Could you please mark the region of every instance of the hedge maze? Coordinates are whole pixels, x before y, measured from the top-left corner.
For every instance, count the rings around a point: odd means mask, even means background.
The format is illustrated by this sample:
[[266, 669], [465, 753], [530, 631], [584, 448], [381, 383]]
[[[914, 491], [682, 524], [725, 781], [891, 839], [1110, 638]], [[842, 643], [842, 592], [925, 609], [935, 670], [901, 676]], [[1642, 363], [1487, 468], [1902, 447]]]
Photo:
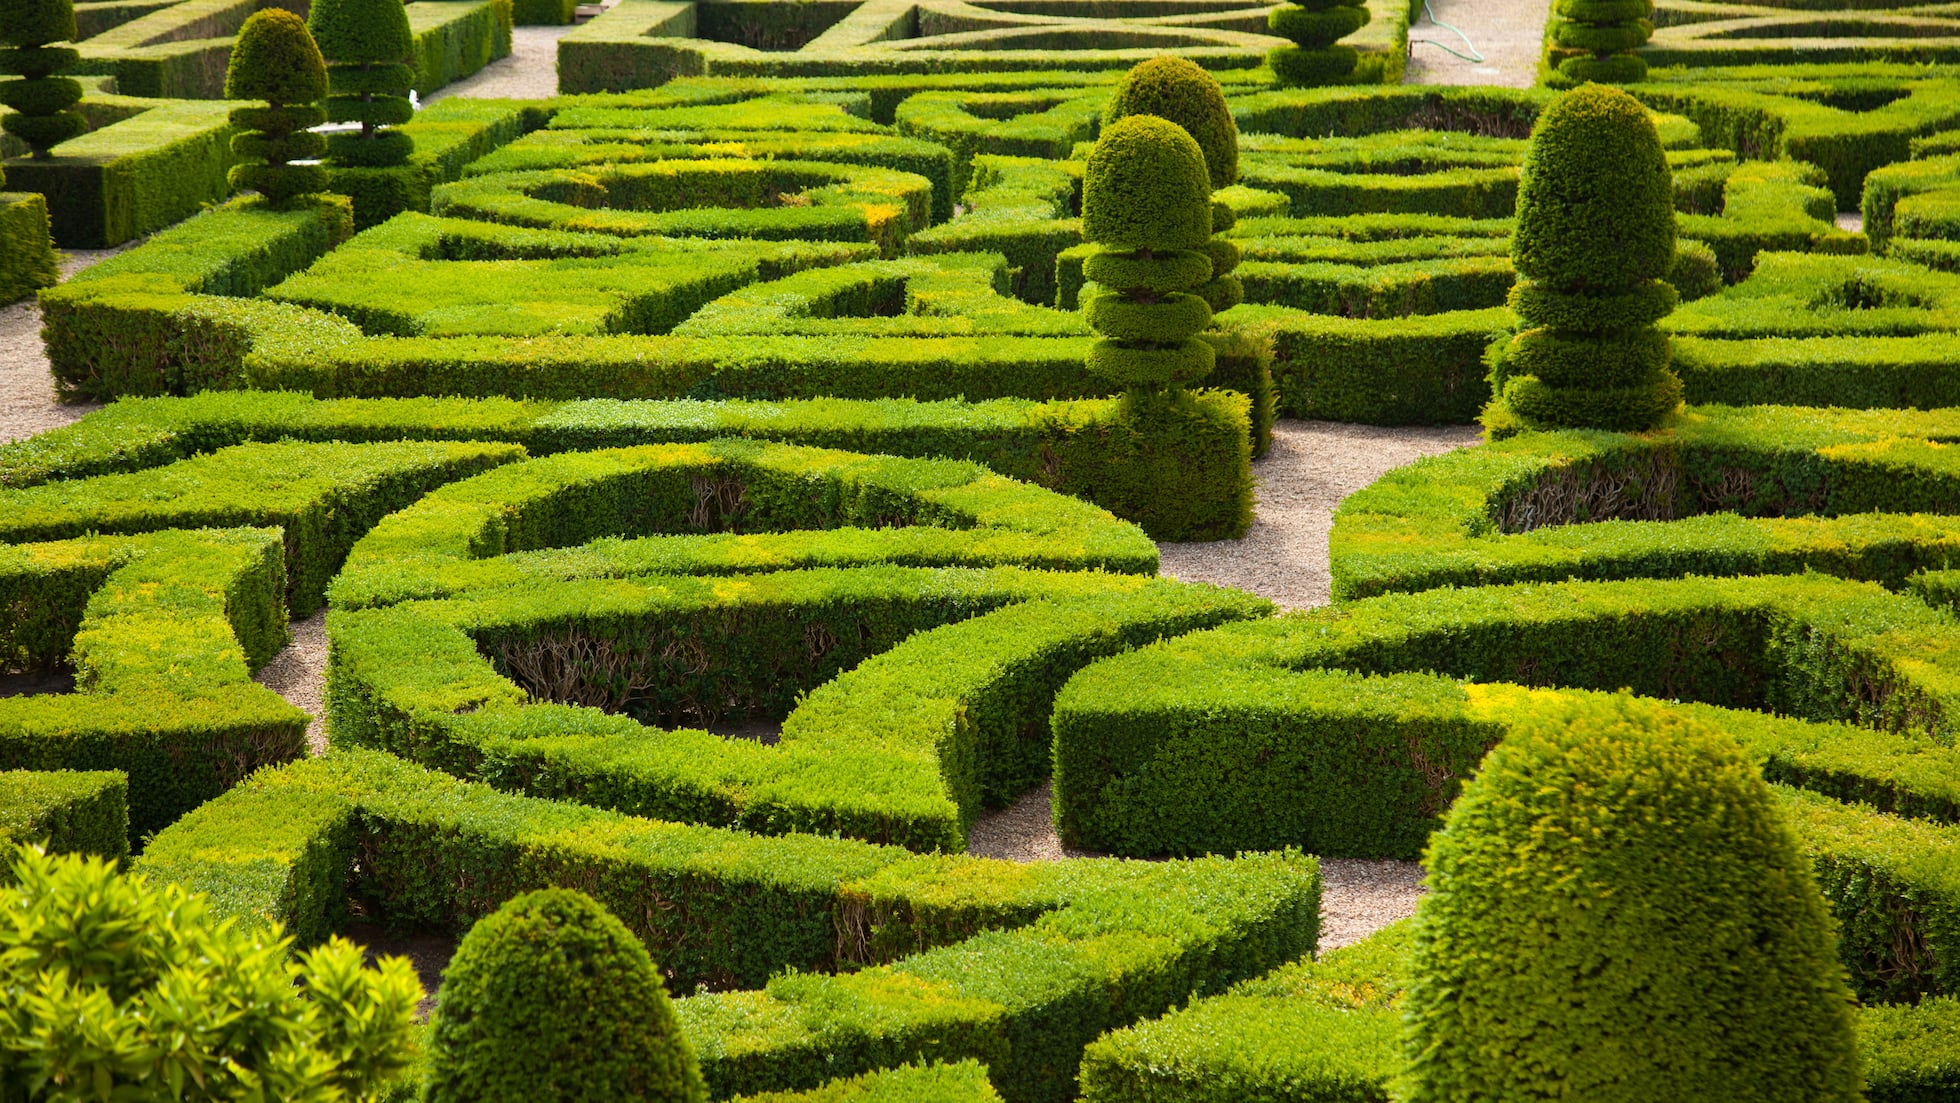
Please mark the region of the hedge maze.
[[[399, 118], [403, 79], [425, 92], [508, 51], [510, 24], [570, 24], [568, 4], [425, 0], [405, 6], [412, 62], [324, 49], [326, 113], [378, 135], [306, 139], [302, 104], [215, 99], [251, 5], [188, 1], [76, 8], [86, 134], [6, 164], [0, 263], [52, 265], [47, 249], [147, 240], [37, 295], [54, 387], [104, 409], [0, 449], [0, 838], [101, 857], [198, 892], [254, 939], [278, 926], [301, 950], [374, 929], [489, 939], [559, 887], [596, 899], [652, 957], [701, 1080], [672, 1097], [778, 1103], [1384, 1100], [1440, 1084], [1404, 1019], [1434, 1019], [1455, 855], [1474, 854], [1513, 759], [1564, 734], [1652, 732], [1709, 755], [1764, 842], [1787, 913], [1763, 938], [1671, 926], [1681, 945], [1770, 947], [1771, 964], [1716, 995], [1814, 976], [1817, 1097], [1906, 1103], [1960, 1091], [1960, 384], [1960, 115], [1938, 10], [1558, 2], [1544, 82], [1649, 72], [1620, 91], [1401, 86], [1408, 11], [1396, 4], [623, 1], [560, 39], [557, 98], [443, 101]], [[1158, 542], [1236, 540], [1254, 524], [1255, 470], [1280, 418], [1487, 427], [1483, 444], [1393, 470], [1340, 505], [1331, 536], [1332, 606], [1283, 612], [1255, 594], [1161, 576]], [[1321, 954], [1322, 859], [1432, 857], [1433, 895], [1415, 919]], [[977, 822], [1047, 785], [1059, 839], [1100, 856], [1020, 864], [968, 854]], [[326, 633], [322, 744], [308, 743], [308, 714], [253, 680], [315, 614]], [[1755, 906], [1696, 894], [1724, 869], [1662, 850], [1638, 856], [1642, 888], [1670, 916]], [[442, 1034], [383, 1099], [455, 1092]], [[1733, 1016], [1752, 1053], [1798, 1052], [1760, 1005]], [[1573, 996], [1573, 1024], [1638, 1020], [1645, 996], [1604, 1011]]]

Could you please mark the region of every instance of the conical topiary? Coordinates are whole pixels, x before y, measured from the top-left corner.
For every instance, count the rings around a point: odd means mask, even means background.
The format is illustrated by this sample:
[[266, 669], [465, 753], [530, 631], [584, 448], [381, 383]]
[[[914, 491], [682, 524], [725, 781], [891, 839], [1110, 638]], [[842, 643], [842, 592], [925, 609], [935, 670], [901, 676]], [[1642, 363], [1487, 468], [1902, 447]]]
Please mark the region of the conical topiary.
[[327, 149], [324, 137], [307, 129], [325, 121], [325, 112], [316, 104], [326, 93], [327, 78], [324, 60], [303, 19], [282, 9], [270, 8], [255, 13], [244, 23], [230, 57], [225, 86], [227, 99], [266, 100], [266, 107], [240, 107], [230, 111], [230, 120], [247, 131], [232, 138], [232, 151], [250, 160], [231, 168], [229, 179], [234, 187], [255, 189], [275, 206], [286, 206], [297, 196], [325, 191], [327, 183], [325, 170], [317, 165], [292, 165], [289, 161], [318, 159]]
[[702, 1103], [707, 1095], [698, 1064], [646, 949], [619, 920], [591, 897], [570, 889], [546, 889], [516, 897], [469, 929], [445, 972], [431, 1026], [426, 1103]]
[[1403, 1003], [1408, 1069], [1402, 1103], [1649, 1103], [1653, 1101], [1851, 1103], [1862, 1098], [1850, 995], [1836, 951], [1836, 932], [1812, 870], [1766, 783], [1732, 736], [1669, 707], [1627, 696], [1545, 694], [1485, 761], [1432, 839], [1426, 861], [1430, 891], [1418, 907], [1409, 985]]
[[[1238, 132], [1219, 83], [1210, 73], [1187, 59], [1165, 55], [1137, 65], [1121, 80], [1104, 113], [1105, 126], [1132, 115], [1148, 115], [1166, 119], [1182, 127], [1197, 143], [1204, 157], [1208, 176], [1213, 191], [1235, 184], [1238, 173]], [[1213, 234], [1204, 247], [1211, 262], [1211, 280], [1192, 290], [1207, 302], [1215, 313], [1243, 302], [1243, 285], [1230, 274], [1242, 259], [1238, 245], [1221, 235], [1232, 226], [1235, 217], [1229, 205], [1214, 201], [1212, 213]]]
[[53, 75], [76, 64], [81, 57], [75, 48], [53, 45], [74, 39], [77, 29], [72, 0], [7, 0], [0, 4], [0, 41], [9, 48], [0, 51], [0, 75], [18, 76], [24, 79], [0, 82], [0, 102], [15, 112], [0, 119], [0, 127], [27, 144], [36, 158], [47, 158], [51, 147], [84, 133], [89, 127], [75, 106], [83, 96], [80, 83], [72, 79]]
[[1352, 47], [1337, 44], [1339, 40], [1369, 23], [1372, 14], [1357, 0], [1296, 0], [1270, 11], [1267, 23], [1273, 34], [1288, 40], [1292, 44], [1273, 48], [1267, 59], [1280, 84], [1287, 86], [1315, 86], [1340, 83], [1355, 70], [1360, 54]]
[[1655, 127], [1646, 110], [1629, 95], [1607, 86], [1589, 85], [1565, 94], [1546, 109], [1536, 125], [1522, 165], [1512, 255], [1519, 277], [1509, 301], [1527, 328], [1498, 349], [1491, 379], [1498, 394], [1485, 424], [1499, 430], [1513, 421], [1523, 428], [1587, 428], [1634, 431], [1656, 427], [1679, 406], [1682, 384], [1669, 369], [1669, 341], [1654, 325], [1677, 304], [1677, 292], [1664, 281], [1676, 261], [1672, 176]]
[[388, 127], [409, 121], [414, 109], [409, 97], [416, 75], [409, 62], [413, 51], [413, 39], [403, 0], [312, 0], [307, 24], [328, 66], [327, 116], [331, 122], [359, 122], [360, 131], [328, 135], [328, 157], [335, 165], [353, 167], [385, 167], [405, 163], [414, 146], [411, 137]]
[[1084, 276], [1101, 287], [1083, 301], [1086, 321], [1103, 337], [1092, 346], [1086, 366], [1091, 373], [1126, 388], [1190, 382], [1210, 373], [1216, 361], [1213, 347], [1196, 336], [1211, 323], [1211, 310], [1205, 299], [1191, 292], [1211, 279], [1211, 262], [1204, 251], [1211, 234], [1210, 180], [1204, 156], [1193, 137], [1176, 124], [1152, 115], [1131, 115], [1107, 126], [1090, 152], [1084, 174], [1083, 235], [1102, 247], [1085, 259]]
[[1651, 19], [1654, 10], [1652, 0], [1557, 0], [1552, 31], [1552, 56], [1556, 63], [1556, 83], [1567, 87], [1588, 82], [1623, 84], [1640, 81], [1647, 75], [1647, 63], [1635, 52], [1648, 41], [1654, 29]]

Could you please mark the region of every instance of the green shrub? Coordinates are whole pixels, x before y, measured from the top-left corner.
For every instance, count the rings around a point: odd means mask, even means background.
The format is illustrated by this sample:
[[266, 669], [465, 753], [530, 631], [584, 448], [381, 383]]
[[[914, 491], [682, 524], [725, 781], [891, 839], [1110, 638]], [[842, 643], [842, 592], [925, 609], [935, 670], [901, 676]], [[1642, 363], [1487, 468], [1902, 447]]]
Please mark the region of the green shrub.
[[1288, 40], [1290, 44], [1272, 49], [1267, 58], [1281, 86], [1306, 87], [1341, 83], [1355, 71], [1361, 55], [1351, 46], [1336, 45], [1337, 41], [1366, 26], [1372, 18], [1370, 10], [1361, 3], [1344, 3], [1340, 0], [1297, 0], [1274, 8], [1267, 17], [1270, 33]]
[[1534, 718], [1512, 728], [1453, 807], [1427, 855], [1431, 891], [1418, 908], [1405, 1012], [1410, 1103], [1537, 1099], [1644, 1100], [1651, 1098], [1861, 1100], [1851, 1000], [1833, 951], [1834, 924], [1771, 792], [1728, 734], [1622, 695]]
[[470, 927], [446, 968], [431, 1029], [426, 1099], [431, 1103], [566, 1103], [602, 1099], [633, 1103], [706, 1103], [700, 1069], [646, 948], [605, 908], [586, 894], [568, 889], [544, 889], [516, 896]]
[[325, 111], [330, 122], [360, 122], [358, 133], [334, 133], [326, 139], [329, 161], [340, 167], [384, 168], [405, 163], [413, 149], [413, 139], [389, 126], [408, 122], [414, 112], [408, 94], [415, 85], [416, 74], [412, 64], [415, 42], [403, 0], [320, 0], [309, 9], [308, 25], [327, 64], [328, 90]]
[[80, 57], [75, 49], [51, 45], [76, 38], [77, 28], [72, 0], [12, 0], [0, 15], [0, 45], [0, 71], [23, 79], [0, 81], [0, 102], [14, 111], [0, 118], [0, 129], [26, 143], [38, 160], [50, 157], [50, 148], [87, 131], [88, 122], [74, 106], [83, 97], [79, 81], [52, 75], [73, 65]]
[[1620, 84], [1637, 82], [1645, 78], [1648, 64], [1636, 51], [1648, 41], [1654, 30], [1652, 0], [1565, 0], [1555, 6], [1555, 14], [1548, 28], [1547, 62], [1553, 67], [1553, 85], [1568, 87], [1589, 82]]
[[326, 139], [308, 129], [325, 121], [326, 115], [315, 103], [327, 93], [326, 65], [302, 18], [277, 8], [258, 12], [246, 21], [231, 55], [225, 86], [226, 99], [266, 100], [267, 107], [234, 108], [229, 119], [247, 132], [232, 137], [233, 152], [251, 160], [231, 168], [229, 178], [234, 187], [256, 189], [276, 208], [287, 208], [296, 197], [326, 190], [326, 171], [316, 165], [288, 165], [289, 161], [318, 159], [326, 150]]
[[1213, 191], [1235, 184], [1238, 173], [1238, 131], [1217, 79], [1191, 61], [1180, 57], [1166, 56], [1147, 61], [1130, 70], [1111, 94], [1102, 116], [1105, 126], [1132, 115], [1152, 115], [1179, 124], [1197, 143], [1204, 156]]
[[0, 853], [11, 853], [9, 842], [41, 846], [49, 852], [90, 854], [116, 861], [128, 858], [129, 850], [128, 777], [120, 771], [13, 771], [0, 771]]
[[0, 928], [0, 1085], [10, 1099], [125, 1098], [212, 1101], [261, 1098], [322, 1103], [378, 1100], [410, 1063], [415, 1005], [423, 993], [406, 959], [390, 958], [368, 969], [357, 946], [339, 939], [288, 959], [289, 939], [220, 922], [206, 899], [174, 885], [116, 873], [113, 864], [95, 858], [54, 858], [23, 850], [10, 864], [11, 885], [0, 890], [10, 921]]
[[1522, 166], [1511, 255], [1522, 281], [1512, 291], [1512, 307], [1529, 328], [1495, 352], [1491, 381], [1501, 390], [1485, 417], [1486, 426], [1573, 427], [1644, 431], [1661, 423], [1679, 406], [1682, 385], [1668, 368], [1668, 343], [1651, 324], [1659, 319], [1634, 313], [1652, 300], [1656, 307], [1673, 305], [1673, 290], [1660, 281], [1671, 272], [1676, 258], [1673, 190], [1667, 157], [1648, 112], [1629, 95], [1603, 86], [1590, 86], [1565, 94], [1540, 116]]
[[985, 1067], [974, 1060], [953, 1064], [929, 1064], [910, 1066], [832, 1081], [823, 1087], [803, 1092], [766, 1093], [739, 1097], [736, 1103], [1000, 1103], [1000, 1097], [988, 1079]]
[[[50, 238], [50, 222], [45, 199], [42, 195], [0, 192], [0, 304], [8, 304], [38, 289], [52, 286], [59, 281], [59, 269]], [[4, 184], [4, 175], [0, 175], [0, 184]]]

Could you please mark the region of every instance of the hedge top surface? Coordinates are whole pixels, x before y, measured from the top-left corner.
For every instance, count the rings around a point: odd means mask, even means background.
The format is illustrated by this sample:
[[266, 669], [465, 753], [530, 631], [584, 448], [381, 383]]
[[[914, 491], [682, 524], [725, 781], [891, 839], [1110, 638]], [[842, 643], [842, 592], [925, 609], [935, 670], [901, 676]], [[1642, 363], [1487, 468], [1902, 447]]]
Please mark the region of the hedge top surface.
[[1835, 930], [1808, 864], [1762, 777], [1726, 733], [1649, 702], [1621, 695], [1567, 700], [1512, 729], [1458, 799], [1428, 852], [1431, 892], [1418, 907], [1412, 973], [1404, 1004], [1410, 1071], [1403, 1098], [1415, 1103], [1581, 1098], [1606, 1103], [1656, 1098], [1861, 1100], [1850, 995], [1835, 955]]
[[0, 6], [0, 44], [16, 47], [39, 47], [52, 43], [73, 40], [77, 35], [77, 26], [72, 0], [9, 0]]
[[403, 63], [414, 53], [414, 39], [403, 0], [313, 0], [307, 22], [323, 56], [329, 61], [337, 63]]
[[1561, 97], [1540, 115], [1522, 165], [1517, 199], [1513, 257], [1519, 273], [1566, 293], [1610, 294], [1666, 275], [1673, 264], [1675, 229], [1672, 180], [1667, 158], [1651, 116], [1636, 99], [1610, 86], [1586, 85]]
[[1204, 154], [1195, 140], [1177, 124], [1154, 116], [1138, 115], [1121, 119], [1107, 127], [1089, 155], [1083, 180], [1083, 237], [1121, 251], [1146, 248], [1154, 250], [1202, 249], [1211, 233], [1210, 182]]
[[1211, 74], [1185, 58], [1164, 55], [1130, 69], [1111, 97], [1103, 113], [1106, 124], [1134, 115], [1151, 115], [1179, 124], [1197, 142], [1204, 156], [1213, 190], [1233, 185], [1238, 176], [1238, 131], [1219, 84]]
[[304, 20], [285, 9], [271, 8], [254, 13], [245, 23], [232, 50], [225, 80], [225, 94], [228, 99], [264, 100], [276, 106], [310, 104], [325, 96], [327, 89], [325, 61]]
[[628, 1103], [702, 1103], [707, 1098], [699, 1066], [646, 947], [605, 907], [581, 891], [552, 887], [516, 896], [470, 928], [445, 972], [430, 1033], [431, 1055], [427, 1098], [433, 1103], [565, 1103], [600, 1098]]

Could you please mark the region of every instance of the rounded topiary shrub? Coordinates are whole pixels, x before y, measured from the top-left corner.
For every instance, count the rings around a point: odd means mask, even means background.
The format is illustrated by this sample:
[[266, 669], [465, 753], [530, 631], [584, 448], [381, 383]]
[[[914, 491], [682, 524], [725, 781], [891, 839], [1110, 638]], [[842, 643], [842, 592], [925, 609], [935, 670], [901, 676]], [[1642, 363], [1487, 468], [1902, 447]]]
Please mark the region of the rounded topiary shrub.
[[1089, 155], [1084, 174], [1083, 209], [1084, 237], [1103, 247], [1085, 260], [1085, 274], [1095, 288], [1083, 297], [1084, 319], [1103, 336], [1092, 348], [1085, 365], [1090, 372], [1123, 388], [1151, 388], [1194, 381], [1215, 367], [1215, 352], [1196, 335], [1211, 324], [1211, 308], [1201, 290], [1213, 277], [1209, 248], [1212, 225], [1211, 182], [1200, 146], [1184, 128], [1159, 116], [1138, 114], [1108, 123]]
[[647, 950], [621, 922], [588, 895], [569, 889], [546, 889], [516, 897], [469, 929], [445, 972], [431, 1024], [427, 1103], [576, 1103], [599, 1099], [613, 1103], [698, 1103], [707, 1097], [698, 1065]]
[[1846, 1103], [1862, 1098], [1850, 996], [1835, 950], [1835, 927], [1807, 861], [1767, 785], [1731, 735], [1658, 703], [1618, 694], [1547, 696], [1487, 758], [1432, 839], [1427, 859], [1430, 892], [1418, 907], [1409, 985], [1403, 1003], [1408, 1073], [1400, 1098], [1408, 1103], [1527, 1103], [1538, 1100], [1638, 1103], [1666, 1100]]
[[318, 159], [327, 149], [324, 137], [307, 129], [324, 121], [325, 113], [316, 103], [327, 91], [325, 62], [303, 19], [282, 9], [272, 8], [257, 12], [244, 23], [231, 55], [225, 85], [226, 99], [266, 100], [266, 107], [239, 107], [230, 113], [231, 121], [245, 130], [231, 140], [233, 151], [248, 160], [229, 170], [232, 186], [257, 190], [275, 205], [284, 206], [298, 196], [326, 190], [326, 171], [317, 165], [294, 165], [287, 162]]
[[1563, 95], [1543, 112], [1534, 129], [1521, 169], [1511, 256], [1521, 278], [1511, 291], [1511, 305], [1528, 329], [1495, 350], [1492, 380], [1497, 395], [1485, 425], [1536, 428], [1578, 427], [1633, 431], [1656, 428], [1678, 407], [1682, 385], [1670, 370], [1667, 341], [1654, 326], [1679, 300], [1666, 281], [1678, 264], [1671, 174], [1655, 124], [1642, 104], [1617, 89], [1590, 84]]
[[413, 38], [403, 0], [312, 0], [307, 23], [328, 65], [327, 116], [331, 122], [359, 122], [360, 131], [328, 136], [328, 155], [333, 164], [351, 167], [386, 167], [405, 163], [414, 146], [408, 135], [387, 128], [410, 120], [414, 109], [408, 97], [415, 83], [415, 71], [408, 63], [413, 53]]
[[0, 43], [8, 47], [0, 52], [0, 75], [17, 76], [23, 79], [0, 81], [0, 104], [12, 109], [12, 113], [0, 119], [0, 128], [27, 144], [35, 158], [47, 158], [53, 146], [84, 133], [89, 127], [75, 106], [83, 96], [80, 83], [70, 78], [53, 75], [78, 63], [79, 51], [53, 44], [74, 39], [77, 29], [72, 0], [5, 0], [0, 5]]
[[1653, 0], [1558, 0], [1551, 29], [1551, 57], [1555, 63], [1554, 84], [1570, 87], [1588, 82], [1605, 83], [1632, 83], [1646, 78], [1648, 65], [1636, 52], [1652, 35]]
[[1305, 87], [1340, 83], [1353, 73], [1359, 61], [1358, 51], [1337, 41], [1361, 28], [1371, 21], [1371, 14], [1363, 3], [1352, 0], [1300, 0], [1271, 10], [1267, 18], [1270, 32], [1290, 43], [1273, 49], [1267, 59], [1281, 86]]

